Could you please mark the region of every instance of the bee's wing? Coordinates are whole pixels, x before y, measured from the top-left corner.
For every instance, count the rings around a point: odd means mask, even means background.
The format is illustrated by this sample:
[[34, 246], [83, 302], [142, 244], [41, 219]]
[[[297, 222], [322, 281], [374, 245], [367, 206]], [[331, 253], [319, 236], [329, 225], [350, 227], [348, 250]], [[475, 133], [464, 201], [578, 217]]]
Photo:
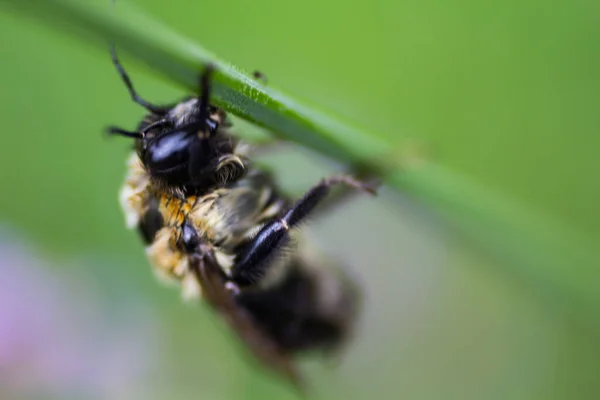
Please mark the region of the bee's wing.
[[203, 296], [213, 308], [217, 310], [238, 335], [251, 351], [257, 359], [272, 369], [283, 375], [293, 383], [300, 391], [304, 393], [304, 386], [300, 375], [290, 357], [283, 352], [277, 345], [257, 327], [249, 314], [243, 309], [238, 306], [231, 292], [225, 288], [225, 282], [221, 272], [214, 259], [209, 255], [202, 256], [196, 255], [190, 257], [190, 268], [196, 275], [202, 289]]

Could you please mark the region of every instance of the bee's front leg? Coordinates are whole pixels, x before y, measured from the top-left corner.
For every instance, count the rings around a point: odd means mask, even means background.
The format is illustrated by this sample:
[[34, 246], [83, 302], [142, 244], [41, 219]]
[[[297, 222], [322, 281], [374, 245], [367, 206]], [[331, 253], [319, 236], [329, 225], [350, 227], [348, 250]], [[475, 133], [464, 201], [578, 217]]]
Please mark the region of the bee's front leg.
[[375, 187], [357, 180], [349, 176], [337, 176], [325, 179], [311, 189], [297, 202], [279, 218], [266, 223], [253, 239], [244, 247], [238, 255], [231, 273], [233, 284], [241, 286], [250, 285], [259, 281], [266, 273], [273, 259], [289, 239], [289, 230], [302, 222], [327, 195], [332, 187], [339, 184], [343, 184], [353, 188], [375, 194]]

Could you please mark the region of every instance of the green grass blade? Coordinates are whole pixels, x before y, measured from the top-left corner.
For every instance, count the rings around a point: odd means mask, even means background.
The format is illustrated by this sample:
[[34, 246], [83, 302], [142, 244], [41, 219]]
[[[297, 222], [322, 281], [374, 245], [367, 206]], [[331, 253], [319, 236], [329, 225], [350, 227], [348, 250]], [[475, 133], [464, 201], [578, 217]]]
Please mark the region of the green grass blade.
[[[214, 85], [214, 102], [230, 112], [266, 128], [281, 137], [300, 144], [341, 162], [379, 173], [392, 170], [385, 178], [389, 185], [418, 199], [433, 208], [469, 239], [504, 259], [511, 273], [525, 279], [550, 297], [562, 299], [573, 308], [591, 310], [600, 307], [599, 275], [600, 255], [597, 250], [578, 235], [544, 217], [535, 216], [532, 212], [474, 184], [433, 162], [411, 164], [410, 157], [393, 159], [388, 156], [394, 153], [398, 144], [386, 142], [378, 136], [310, 107], [271, 87], [266, 87], [241, 70], [219, 59], [211, 53], [125, 2], [120, 2], [113, 11], [108, 1], [50, 0], [4, 0], [10, 7], [36, 17], [42, 21], [96, 43], [101, 51], [106, 51], [109, 42], [114, 42], [120, 53], [127, 53], [170, 81], [192, 91], [196, 90], [199, 71], [209, 63], [217, 66]], [[577, 272], [572, 271], [574, 264], [578, 267]]]
[[52, 24], [103, 45], [113, 42], [120, 54], [126, 53], [167, 78], [192, 92], [197, 91], [199, 73], [209, 62], [218, 68], [214, 76], [213, 101], [231, 113], [271, 130], [275, 133], [344, 162], [357, 163], [380, 154], [386, 149], [385, 143], [321, 113], [317, 113], [281, 92], [263, 85], [241, 70], [219, 59], [213, 54], [188, 39], [177, 34], [127, 2], [119, 2], [113, 11], [107, 0], [78, 1], [74, 0], [29, 0], [25, 1], [9, 0], [17, 8], [41, 18], [43, 22]]
[[431, 164], [410, 173], [393, 173], [388, 180], [396, 188], [401, 188], [442, 215], [460, 235], [479, 245], [481, 249], [499, 258], [508, 273], [526, 283], [528, 289], [533, 290], [544, 298], [547, 304], [569, 314], [575, 313], [599, 329], [600, 325], [597, 312], [600, 301], [598, 286], [600, 279], [600, 254], [595, 245], [579, 232], [546, 216], [525, 208], [505, 196], [482, 188], [466, 178], [436, 165]]

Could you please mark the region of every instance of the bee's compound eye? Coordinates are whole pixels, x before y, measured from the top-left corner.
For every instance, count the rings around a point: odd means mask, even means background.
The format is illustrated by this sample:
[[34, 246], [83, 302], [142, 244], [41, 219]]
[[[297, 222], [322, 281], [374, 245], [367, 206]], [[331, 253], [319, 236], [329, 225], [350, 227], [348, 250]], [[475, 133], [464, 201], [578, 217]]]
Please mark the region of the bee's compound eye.
[[168, 132], [155, 139], [149, 141], [144, 157], [144, 164], [155, 174], [165, 173], [180, 168], [184, 168], [187, 163], [189, 156], [189, 148], [190, 144], [194, 139], [196, 135], [183, 131], [178, 131]]

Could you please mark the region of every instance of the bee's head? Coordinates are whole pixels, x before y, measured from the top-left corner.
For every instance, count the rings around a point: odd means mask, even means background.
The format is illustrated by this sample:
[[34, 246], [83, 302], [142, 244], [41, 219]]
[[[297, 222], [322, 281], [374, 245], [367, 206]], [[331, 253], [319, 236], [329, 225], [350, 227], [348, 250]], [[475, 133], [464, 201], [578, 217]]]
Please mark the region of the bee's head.
[[137, 141], [136, 147], [140, 159], [151, 175], [162, 180], [171, 185], [192, 185], [197, 181], [204, 181], [204, 175], [210, 175], [210, 168], [223, 152], [232, 149], [224, 149], [217, 146], [220, 121], [217, 113], [202, 112], [199, 108], [204, 107], [199, 99], [194, 98], [179, 103], [163, 115], [153, 115], [147, 120], [154, 120], [140, 130], [142, 135]]
[[[136, 147], [140, 159], [150, 174], [168, 185], [186, 188], [195, 188], [210, 185], [224, 176], [222, 169], [226, 165], [228, 178], [238, 175], [230, 173], [232, 164], [239, 164], [236, 170], [244, 169], [243, 163], [233, 154], [235, 142], [220, 130], [220, 125], [224, 123], [225, 115], [223, 111], [210, 105], [210, 80], [213, 69], [208, 66], [200, 78], [200, 96], [186, 99], [174, 106], [164, 107], [153, 106], [140, 100], [133, 91], [131, 96], [150, 111], [150, 115], [142, 123], [138, 132], [129, 132], [116, 128], [111, 128], [110, 132], [136, 138]], [[129, 79], [125, 74], [124, 81], [131, 88]]]

